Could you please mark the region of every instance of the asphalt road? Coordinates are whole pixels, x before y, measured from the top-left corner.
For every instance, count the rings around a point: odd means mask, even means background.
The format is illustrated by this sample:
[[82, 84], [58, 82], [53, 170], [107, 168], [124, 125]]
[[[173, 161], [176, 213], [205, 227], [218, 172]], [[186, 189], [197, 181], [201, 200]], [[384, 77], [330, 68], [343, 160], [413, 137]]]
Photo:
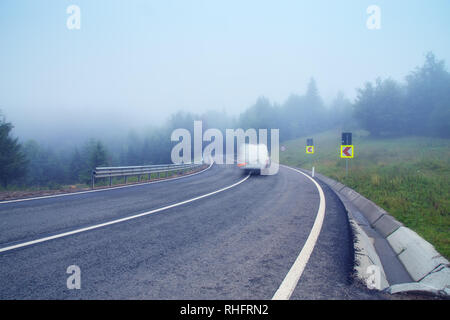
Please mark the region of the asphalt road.
[[[0, 299], [271, 299], [277, 290], [302, 249], [314, 223], [319, 208], [319, 194], [315, 185], [306, 177], [287, 168], [281, 168], [276, 176], [253, 176], [229, 189], [172, 208], [103, 227], [11, 250], [0, 252]], [[201, 196], [235, 184], [245, 178], [237, 167], [215, 165], [203, 173], [176, 180], [112, 190], [21, 202], [0, 204], [0, 249], [22, 243], [139, 214]], [[344, 208], [332, 191], [322, 184], [326, 201], [325, 219], [315, 247], [291, 299], [373, 299], [386, 298], [381, 294], [371, 292], [352, 280], [353, 256], [352, 236]], [[69, 265], [78, 265], [81, 271], [81, 290], [69, 290], [65, 284], [69, 275], [65, 272]]]

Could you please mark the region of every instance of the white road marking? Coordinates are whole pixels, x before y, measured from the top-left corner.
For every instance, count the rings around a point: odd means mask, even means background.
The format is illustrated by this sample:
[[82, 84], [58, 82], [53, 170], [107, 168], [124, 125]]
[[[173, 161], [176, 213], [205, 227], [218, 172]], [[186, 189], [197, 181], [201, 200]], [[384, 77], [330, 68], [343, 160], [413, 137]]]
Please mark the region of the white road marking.
[[139, 214], [95, 225], [55, 235], [34, 240], [2, 248], [0, 248], [0, 253], [23, 247], [29, 246], [35, 244], [72, 235], [99, 228], [134, 219], [169, 209], [189, 203], [200, 199], [205, 198], [232, 188], [242, 183], [248, 179], [251, 175], [247, 175], [247, 176], [236, 183], [218, 190], [187, 200], [163, 207]]
[[77, 195], [89, 193], [107, 191], [125, 188], [145, 185], [177, 180], [180, 179], [185, 178], [202, 173], [207, 170], [211, 168], [213, 164], [213, 161], [209, 167], [197, 172], [179, 177], [161, 180], [142, 183], [128, 185], [108, 188], [103, 189], [83, 191], [70, 193], [60, 194], [45, 196], [29, 198], [19, 199], [14, 200], [0, 201], [0, 206], [1, 204], [21, 202], [27, 201], [44, 199], [60, 197], [67, 196]]
[[282, 166], [302, 174], [311, 180], [315, 185], [319, 192], [320, 200], [319, 208], [316, 217], [314, 224], [308, 237], [299, 255], [281, 284], [279, 288], [273, 296], [272, 300], [289, 300], [293, 292], [294, 291], [314, 248], [320, 233], [322, 226], [325, 214], [326, 203], [323, 191], [319, 184], [313, 179], [301, 171], [287, 166]]

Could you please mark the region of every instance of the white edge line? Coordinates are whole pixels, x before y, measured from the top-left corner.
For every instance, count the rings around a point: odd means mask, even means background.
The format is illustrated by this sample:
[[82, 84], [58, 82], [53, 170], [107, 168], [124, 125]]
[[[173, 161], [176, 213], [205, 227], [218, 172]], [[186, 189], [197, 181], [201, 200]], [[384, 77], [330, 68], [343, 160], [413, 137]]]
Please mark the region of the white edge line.
[[306, 266], [314, 248], [320, 233], [324, 219], [326, 206], [325, 197], [322, 189], [316, 181], [306, 174], [296, 169], [282, 165], [284, 167], [295, 171], [302, 174], [311, 180], [315, 185], [319, 192], [320, 200], [319, 208], [316, 217], [315, 221], [308, 237], [300, 253], [281, 284], [279, 288], [273, 296], [272, 300], [289, 300], [296, 287], [299, 280]]
[[82, 228], [59, 234], [30, 241], [2, 248], [0, 248], [0, 253], [23, 247], [29, 246], [35, 244], [76, 234], [91, 230], [134, 219], [172, 208], [204, 198], [225, 191], [238, 185], [242, 183], [248, 179], [251, 175], [247, 175], [245, 178], [231, 185], [215, 191], [187, 200], [163, 207], [146, 212], [123, 218], [114, 220], [107, 222], [95, 225], [88, 227]]
[[153, 181], [142, 183], [133, 184], [108, 188], [101, 189], [76, 192], [52, 195], [38, 197], [19, 199], [3, 201], [0, 201], [0, 205], [3, 204], [21, 202], [36, 200], [52, 198], [67, 196], [78, 195], [82, 194], [98, 192], [107, 191], [125, 188], [131, 187], [135, 187], [145, 185], [177, 180], [180, 179], [185, 178], [202, 173], [207, 170], [211, 168], [214, 162], [211, 162], [210, 166], [198, 172], [174, 178], [165, 179], [163, 180]]

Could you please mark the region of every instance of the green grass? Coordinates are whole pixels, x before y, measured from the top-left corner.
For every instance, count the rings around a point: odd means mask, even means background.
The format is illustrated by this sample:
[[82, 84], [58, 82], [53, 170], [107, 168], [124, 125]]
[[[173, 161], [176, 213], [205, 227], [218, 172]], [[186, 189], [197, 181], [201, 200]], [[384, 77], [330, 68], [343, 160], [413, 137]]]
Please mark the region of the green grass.
[[364, 131], [353, 132], [353, 143], [355, 147], [355, 158], [349, 160], [349, 175], [345, 176], [345, 160], [340, 158], [340, 132], [335, 131], [324, 133], [314, 136], [315, 154], [310, 156], [305, 153], [305, 147], [306, 137], [282, 143], [287, 149], [280, 154], [280, 162], [288, 165], [300, 167], [310, 170], [314, 164], [316, 171], [339, 181], [354, 189], [380, 206], [408, 227], [412, 229], [435, 246], [438, 251], [448, 259], [450, 254], [450, 140], [433, 138], [415, 137], [388, 139], [370, 139]]

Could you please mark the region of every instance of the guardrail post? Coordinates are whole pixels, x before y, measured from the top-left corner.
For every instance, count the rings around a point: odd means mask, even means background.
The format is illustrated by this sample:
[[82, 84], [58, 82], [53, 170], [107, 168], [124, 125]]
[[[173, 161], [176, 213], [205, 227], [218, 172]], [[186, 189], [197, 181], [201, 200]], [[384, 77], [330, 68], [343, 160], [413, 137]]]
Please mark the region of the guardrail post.
[[110, 175], [109, 180], [109, 185], [111, 188], [112, 184], [112, 178]]
[[92, 189], [94, 189], [95, 183], [95, 171], [92, 171], [91, 179], [92, 185]]

